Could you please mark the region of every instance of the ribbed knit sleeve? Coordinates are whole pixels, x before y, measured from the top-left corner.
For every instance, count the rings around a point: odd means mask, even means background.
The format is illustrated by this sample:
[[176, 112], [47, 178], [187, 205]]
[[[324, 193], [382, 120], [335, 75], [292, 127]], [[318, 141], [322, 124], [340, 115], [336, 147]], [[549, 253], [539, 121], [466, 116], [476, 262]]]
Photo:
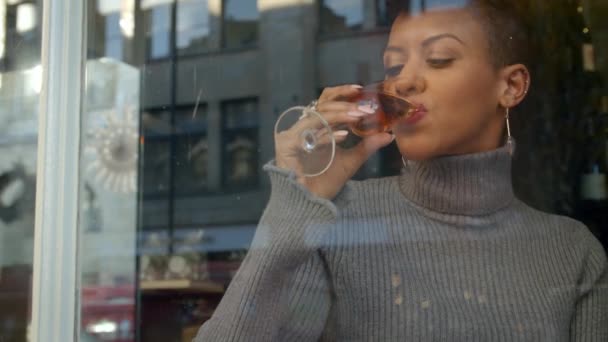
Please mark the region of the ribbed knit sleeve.
[[305, 341], [318, 341], [325, 328], [331, 306], [331, 296], [330, 283], [323, 259], [320, 253], [316, 253], [304, 264], [299, 267], [292, 277], [289, 285], [287, 289], [288, 305], [288, 310], [287, 314], [280, 323], [280, 329], [276, 341], [304, 342]]
[[571, 341], [583, 342], [590, 341], [608, 341], [608, 263], [605, 251], [599, 241], [592, 236], [588, 231], [583, 241], [583, 246], [588, 252], [585, 267], [578, 286], [579, 294], [571, 327]]
[[313, 195], [296, 182], [294, 175], [268, 164], [265, 168], [271, 178], [271, 193], [268, 205], [261, 219], [249, 251], [212, 318], [203, 325], [194, 341], [275, 341], [298, 340], [314, 341], [321, 334], [329, 307], [328, 282], [318, 250], [331, 225], [335, 222], [337, 211], [332, 202]]

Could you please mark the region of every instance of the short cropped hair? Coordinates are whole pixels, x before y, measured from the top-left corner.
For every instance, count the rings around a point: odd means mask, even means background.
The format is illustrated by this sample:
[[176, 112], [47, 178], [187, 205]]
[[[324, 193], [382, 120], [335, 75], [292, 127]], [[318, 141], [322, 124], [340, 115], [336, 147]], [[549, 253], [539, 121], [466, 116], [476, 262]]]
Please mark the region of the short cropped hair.
[[[493, 66], [498, 69], [506, 66], [520, 63], [526, 65], [531, 64], [529, 30], [524, 19], [523, 13], [527, 0], [467, 0], [463, 1], [449, 0], [426, 1], [434, 6], [453, 5], [458, 2], [462, 8], [470, 10], [473, 17], [478, 20], [486, 33], [490, 59]], [[389, 0], [388, 8], [390, 12], [395, 13], [395, 17], [399, 15], [406, 15], [410, 14], [409, 0]]]
[[472, 11], [474, 17], [479, 19], [487, 35], [491, 58], [494, 66], [498, 68], [519, 63], [526, 65], [531, 63], [529, 54], [531, 50], [530, 43], [529, 31], [523, 18], [522, 9], [516, 6], [523, 1], [511, 0], [470, 0], [468, 6]]

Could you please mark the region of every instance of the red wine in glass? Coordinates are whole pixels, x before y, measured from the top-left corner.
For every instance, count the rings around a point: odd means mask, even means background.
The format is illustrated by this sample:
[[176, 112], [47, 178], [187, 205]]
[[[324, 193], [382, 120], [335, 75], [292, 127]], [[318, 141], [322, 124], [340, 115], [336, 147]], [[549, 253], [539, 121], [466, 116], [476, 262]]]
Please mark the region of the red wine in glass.
[[384, 132], [389, 132], [394, 124], [399, 120], [406, 119], [414, 112], [414, 106], [408, 101], [403, 98], [388, 91], [384, 90], [383, 83], [377, 83], [363, 88], [359, 94], [351, 99], [350, 101], [358, 104], [358, 108], [362, 111], [369, 114], [361, 118], [357, 123], [349, 125], [350, 130], [357, 135], [363, 137]]

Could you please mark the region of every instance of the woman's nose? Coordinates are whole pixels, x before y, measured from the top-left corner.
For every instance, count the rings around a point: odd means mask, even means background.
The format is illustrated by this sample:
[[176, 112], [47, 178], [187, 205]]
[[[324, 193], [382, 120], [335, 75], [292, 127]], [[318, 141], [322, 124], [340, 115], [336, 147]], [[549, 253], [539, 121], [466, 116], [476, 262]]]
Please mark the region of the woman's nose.
[[398, 95], [405, 97], [411, 96], [420, 93], [424, 91], [425, 87], [425, 83], [422, 77], [415, 72], [407, 73], [403, 72], [395, 81], [394, 86], [396, 91]]

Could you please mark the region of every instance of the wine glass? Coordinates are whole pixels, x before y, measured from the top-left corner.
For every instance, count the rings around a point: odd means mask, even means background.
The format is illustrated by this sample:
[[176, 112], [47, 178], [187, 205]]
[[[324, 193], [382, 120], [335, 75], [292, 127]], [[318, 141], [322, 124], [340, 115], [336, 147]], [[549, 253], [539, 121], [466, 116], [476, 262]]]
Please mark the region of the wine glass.
[[[315, 104], [307, 106], [297, 106], [289, 108], [279, 116], [275, 125], [275, 144], [278, 153], [282, 153], [288, 166], [300, 176], [311, 177], [317, 176], [325, 172], [331, 165], [334, 159], [336, 151], [336, 141], [333, 134], [334, 130], [317, 110]], [[358, 93], [346, 101], [358, 104], [359, 110], [367, 114], [358, 121], [348, 125], [349, 130], [357, 136], [363, 137], [390, 131], [395, 124], [408, 118], [416, 109], [414, 105], [405, 99], [390, 91], [388, 81], [383, 81], [366, 85]]]

